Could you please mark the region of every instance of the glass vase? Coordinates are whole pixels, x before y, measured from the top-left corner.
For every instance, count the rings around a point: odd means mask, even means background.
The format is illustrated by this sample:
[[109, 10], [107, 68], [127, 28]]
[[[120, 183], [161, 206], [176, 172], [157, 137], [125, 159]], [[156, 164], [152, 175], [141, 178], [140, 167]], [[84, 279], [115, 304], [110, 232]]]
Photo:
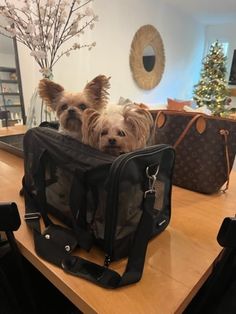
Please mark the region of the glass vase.
[[[30, 128], [39, 126], [42, 122], [46, 121], [50, 122], [55, 121], [57, 120], [56, 113], [52, 111], [50, 107], [46, 105], [45, 101], [43, 101], [39, 94], [38, 90], [37, 86], [31, 98], [29, 108], [28, 110], [26, 124], [27, 128]], [[47, 76], [44, 76], [44, 78], [50, 79], [54, 78], [52, 74], [51, 74]]]

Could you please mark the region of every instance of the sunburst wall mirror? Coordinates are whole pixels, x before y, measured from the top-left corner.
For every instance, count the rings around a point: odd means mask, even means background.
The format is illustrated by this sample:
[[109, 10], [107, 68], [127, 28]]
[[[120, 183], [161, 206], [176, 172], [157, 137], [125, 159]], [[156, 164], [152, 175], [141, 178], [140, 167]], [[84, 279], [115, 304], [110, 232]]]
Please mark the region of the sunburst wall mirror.
[[161, 80], [164, 71], [165, 65], [165, 58], [164, 47], [162, 39], [160, 34], [154, 26], [150, 25], [144, 25], [138, 29], [133, 38], [130, 51], [130, 66], [134, 80], [140, 88], [148, 90], [153, 88], [158, 85]]

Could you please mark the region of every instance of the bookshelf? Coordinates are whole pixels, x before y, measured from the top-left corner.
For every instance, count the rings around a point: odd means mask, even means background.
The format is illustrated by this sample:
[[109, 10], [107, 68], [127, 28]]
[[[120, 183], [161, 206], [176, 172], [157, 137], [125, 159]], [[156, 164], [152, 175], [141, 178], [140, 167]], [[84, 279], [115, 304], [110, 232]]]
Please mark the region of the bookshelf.
[[21, 91], [21, 86], [19, 78], [18, 80], [17, 72], [16, 68], [4, 67], [0, 67], [0, 112], [7, 111], [8, 117], [7, 121], [2, 119], [2, 126], [6, 126], [6, 122], [10, 127], [16, 124], [23, 124], [24, 122], [23, 99]]

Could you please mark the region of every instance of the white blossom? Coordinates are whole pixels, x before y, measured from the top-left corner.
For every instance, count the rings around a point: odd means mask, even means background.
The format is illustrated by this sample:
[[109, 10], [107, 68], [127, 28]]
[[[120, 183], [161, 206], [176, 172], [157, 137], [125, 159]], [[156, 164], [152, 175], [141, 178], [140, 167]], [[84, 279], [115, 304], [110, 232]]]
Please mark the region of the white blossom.
[[80, 47], [81, 46], [77, 43], [74, 43], [73, 46], [74, 51], [75, 49], [79, 49]]
[[31, 23], [29, 23], [26, 28], [26, 32], [29, 33], [33, 33], [35, 30], [35, 28], [33, 24]]
[[93, 10], [89, 7], [88, 6], [85, 10], [85, 15], [90, 16], [94, 16], [94, 14]]
[[[71, 51], [87, 47], [90, 51], [97, 43], [87, 44], [82, 44], [74, 43], [65, 51], [60, 51], [65, 42], [69, 41], [75, 36], [83, 35], [86, 29], [93, 29], [95, 24], [98, 20], [98, 16], [94, 12], [90, 6], [92, 0], [24, 0], [24, 4], [20, 1], [10, 0], [4, 0], [5, 6], [0, 6], [0, 14], [5, 17], [4, 22], [0, 22], [0, 33], [11, 38], [14, 37], [20, 42], [29, 48], [31, 57], [32, 55], [40, 67], [40, 72], [46, 75], [51, 72], [55, 63], [64, 55], [69, 56]], [[15, 28], [11, 28], [14, 23]], [[5, 20], [8, 21], [7, 26]]]

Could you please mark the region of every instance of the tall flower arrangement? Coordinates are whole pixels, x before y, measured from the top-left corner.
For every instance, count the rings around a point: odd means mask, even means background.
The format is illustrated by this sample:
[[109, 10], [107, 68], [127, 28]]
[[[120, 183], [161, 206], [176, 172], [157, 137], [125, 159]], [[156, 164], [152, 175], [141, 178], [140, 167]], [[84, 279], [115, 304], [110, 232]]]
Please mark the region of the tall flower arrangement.
[[[13, 38], [27, 47], [30, 51], [30, 55], [33, 56], [38, 65], [43, 77], [53, 79], [53, 66], [64, 56], [69, 56], [72, 51], [84, 48], [91, 50], [96, 44], [95, 42], [89, 43], [81, 43], [80, 37], [84, 34], [86, 30], [92, 30], [98, 20], [98, 16], [93, 11], [91, 7], [92, 0], [4, 0], [4, 5], [0, 7], [0, 15], [4, 17], [4, 22], [0, 23], [0, 33], [8, 37]], [[44, 120], [54, 120], [56, 116], [51, 113], [46, 105], [40, 100], [36, 89], [32, 97], [27, 116], [27, 125], [30, 127], [38, 125]], [[63, 51], [64, 43], [68, 43]]]
[[10, 2], [5, 0], [4, 5], [0, 9], [0, 14], [6, 18], [7, 24], [0, 24], [0, 29], [1, 33], [11, 38], [15, 37], [17, 41], [29, 48], [31, 54], [39, 66], [42, 73], [45, 77], [49, 77], [52, 71], [53, 67], [64, 55], [69, 56], [71, 51], [87, 47], [89, 50], [96, 45], [95, 41], [89, 44], [81, 44], [76, 41], [73, 42], [70, 47], [65, 50], [61, 49], [64, 44], [73, 38], [77, 38], [84, 34], [86, 29], [93, 29], [98, 17], [89, 5], [93, 0], [34, 0], [14, 1]]

